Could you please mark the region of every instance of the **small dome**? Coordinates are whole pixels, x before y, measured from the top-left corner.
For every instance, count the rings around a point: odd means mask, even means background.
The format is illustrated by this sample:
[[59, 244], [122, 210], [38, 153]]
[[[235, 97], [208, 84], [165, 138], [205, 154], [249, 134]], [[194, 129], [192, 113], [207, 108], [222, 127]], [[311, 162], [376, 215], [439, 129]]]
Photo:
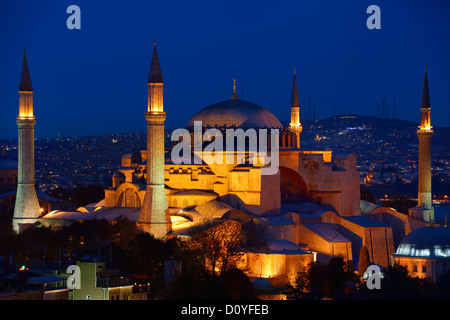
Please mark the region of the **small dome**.
[[399, 256], [420, 257], [441, 258], [450, 257], [450, 229], [446, 228], [430, 227], [422, 227], [411, 232], [402, 240], [395, 254]]
[[194, 121], [202, 121], [202, 126], [205, 128], [240, 128], [244, 129], [248, 128], [275, 129], [282, 129], [283, 127], [279, 120], [268, 110], [255, 104], [234, 98], [205, 107], [190, 119], [186, 127], [189, 129], [194, 127]]

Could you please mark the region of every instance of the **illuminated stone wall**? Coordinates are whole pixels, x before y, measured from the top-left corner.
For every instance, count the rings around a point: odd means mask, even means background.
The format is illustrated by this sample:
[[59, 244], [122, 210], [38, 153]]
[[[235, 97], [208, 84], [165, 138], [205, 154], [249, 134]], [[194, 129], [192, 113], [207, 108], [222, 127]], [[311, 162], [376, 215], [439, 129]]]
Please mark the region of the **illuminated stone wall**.
[[394, 259], [395, 262], [406, 267], [411, 277], [427, 278], [433, 282], [436, 282], [442, 274], [447, 272], [450, 268], [450, 259], [442, 259], [410, 257], [400, 257], [396, 256]]
[[300, 225], [299, 242], [305, 245], [308, 249], [312, 251], [317, 252], [317, 261], [324, 263], [328, 262], [331, 258], [336, 257], [341, 257], [345, 260], [353, 260], [352, 249], [352, 244], [349, 239], [349, 241], [333, 241], [332, 239], [328, 239], [308, 228], [308, 224]]

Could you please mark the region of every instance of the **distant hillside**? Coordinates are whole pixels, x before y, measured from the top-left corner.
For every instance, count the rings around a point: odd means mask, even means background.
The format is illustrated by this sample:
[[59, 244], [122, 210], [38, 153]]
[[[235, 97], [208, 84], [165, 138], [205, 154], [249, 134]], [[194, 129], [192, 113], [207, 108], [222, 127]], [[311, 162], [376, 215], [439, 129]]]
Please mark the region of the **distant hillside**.
[[[345, 115], [332, 117], [316, 121], [305, 120], [301, 120], [303, 126], [303, 130], [301, 134], [302, 141], [309, 141], [314, 139], [318, 135], [329, 135], [334, 133], [343, 132], [349, 129], [362, 135], [369, 133], [371, 138], [377, 141], [382, 140], [387, 141], [394, 138], [396, 142], [411, 144], [418, 144], [416, 131], [418, 127], [417, 123], [409, 121], [396, 119], [384, 119], [371, 116]], [[434, 127], [435, 134], [432, 141], [433, 147], [449, 148], [450, 134], [450, 127]], [[281, 123], [286, 127], [288, 126], [288, 120]]]

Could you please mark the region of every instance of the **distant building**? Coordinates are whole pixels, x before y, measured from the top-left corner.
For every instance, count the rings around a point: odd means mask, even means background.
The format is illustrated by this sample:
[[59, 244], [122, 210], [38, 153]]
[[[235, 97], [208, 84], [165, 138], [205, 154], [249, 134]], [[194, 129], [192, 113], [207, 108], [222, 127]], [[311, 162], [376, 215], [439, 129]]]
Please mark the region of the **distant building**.
[[450, 271], [450, 229], [427, 226], [415, 230], [408, 234], [402, 241], [394, 254], [392, 255], [395, 262], [401, 265], [406, 266], [411, 276], [429, 279], [433, 282], [437, 282], [440, 276]]
[[44, 274], [40, 273], [35, 270], [30, 270], [24, 266], [13, 270], [9, 270], [9, 272], [0, 273], [0, 300], [68, 300], [68, 289], [66, 285], [66, 277]]

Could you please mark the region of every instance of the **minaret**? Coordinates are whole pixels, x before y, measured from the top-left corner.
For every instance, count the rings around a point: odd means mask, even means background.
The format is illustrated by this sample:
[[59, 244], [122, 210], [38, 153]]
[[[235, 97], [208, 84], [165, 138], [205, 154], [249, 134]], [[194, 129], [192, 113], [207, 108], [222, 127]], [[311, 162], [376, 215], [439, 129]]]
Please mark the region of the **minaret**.
[[171, 222], [164, 185], [164, 169], [165, 165], [164, 144], [165, 137], [164, 122], [167, 114], [163, 111], [163, 80], [156, 48], [156, 43], [154, 43], [153, 55], [148, 80], [148, 109], [145, 114], [145, 118], [147, 123], [147, 162], [146, 166], [147, 182], [146, 191], [139, 218], [138, 225], [141, 230], [148, 233], [153, 234], [155, 238], [163, 238], [171, 229]]
[[425, 66], [425, 72], [421, 108], [421, 120], [419, 128], [417, 132], [419, 142], [418, 169], [418, 203], [417, 207], [422, 208], [423, 214], [423, 220], [431, 222], [434, 220], [434, 209], [432, 203], [431, 176], [431, 139], [433, 135], [433, 130], [430, 119], [430, 112], [431, 110], [429, 98], [427, 74], [427, 69]]
[[24, 51], [24, 56], [20, 83], [19, 88], [19, 114], [16, 121], [18, 126], [18, 180], [16, 197], [13, 220], [13, 230], [18, 233], [22, 231], [28, 226], [36, 222], [36, 219], [40, 217], [40, 208], [35, 187], [35, 171], [34, 164], [35, 158], [34, 135], [34, 128], [36, 121], [33, 112], [33, 91], [26, 56]]
[[291, 101], [291, 119], [289, 129], [290, 131], [294, 132], [295, 136], [295, 146], [296, 148], [300, 148], [300, 134], [302, 131], [302, 127], [300, 121], [300, 110], [298, 94], [297, 85], [296, 74], [296, 70], [294, 67], [293, 89]]

